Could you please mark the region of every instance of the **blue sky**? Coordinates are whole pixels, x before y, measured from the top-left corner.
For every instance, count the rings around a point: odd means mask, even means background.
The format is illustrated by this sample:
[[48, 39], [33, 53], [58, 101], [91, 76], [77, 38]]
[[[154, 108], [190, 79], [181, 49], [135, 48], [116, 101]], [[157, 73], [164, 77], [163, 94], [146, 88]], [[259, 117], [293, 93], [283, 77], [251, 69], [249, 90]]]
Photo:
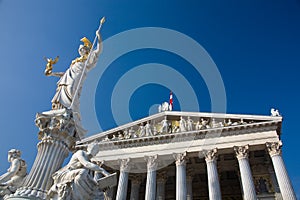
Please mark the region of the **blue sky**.
[[[60, 56], [60, 60], [55, 66], [55, 70], [64, 71], [76, 56], [80, 38], [86, 36], [92, 40], [102, 16], [106, 16], [107, 20], [102, 29], [102, 36], [104, 40], [128, 30], [146, 27], [156, 27], [176, 31], [196, 41], [203, 47], [215, 64], [221, 76], [226, 92], [226, 113], [256, 114], [269, 115], [271, 107], [278, 108], [284, 117], [282, 129], [283, 156], [296, 193], [300, 196], [300, 175], [298, 171], [300, 164], [298, 157], [299, 132], [298, 127], [300, 110], [298, 104], [300, 97], [299, 93], [300, 39], [300, 0], [276, 1], [271, 0], [221, 1], [136, 1], [132, 0], [124, 1], [55, 1], [48, 2], [33, 0], [0, 0], [0, 63], [2, 75], [0, 81], [1, 94], [0, 103], [1, 110], [0, 115], [1, 136], [0, 145], [0, 172], [5, 172], [9, 165], [6, 161], [7, 151], [11, 148], [17, 148], [23, 151], [23, 157], [31, 167], [35, 157], [38, 130], [34, 124], [35, 113], [51, 109], [51, 100], [56, 87], [56, 78], [43, 76], [45, 64], [43, 56], [50, 57]], [[190, 84], [194, 90], [199, 107], [186, 108], [195, 111], [212, 111], [212, 103], [209, 90], [204, 77], [196, 73], [192, 65], [177, 55], [166, 50], [146, 48], [128, 52], [115, 60], [107, 68], [100, 78], [95, 97], [95, 107], [100, 126], [105, 130], [118, 124], [114, 120], [111, 108], [112, 91], [121, 77], [135, 67], [148, 63], [159, 63], [170, 67], [183, 76]], [[133, 120], [147, 115], [151, 106], [168, 99], [169, 90], [176, 90], [154, 81], [140, 86], [131, 95], [126, 108]], [[104, 57], [105, 48], [116, 51], [127, 46], [116, 43], [110, 46], [104, 46]], [[184, 97], [175, 93], [175, 109], [181, 110], [179, 104]], [[166, 74], [165, 78], [174, 86], [173, 74]], [[175, 45], [185, 45], [179, 41], [173, 40]], [[147, 40], [144, 35], [138, 35], [136, 40], [140, 38]], [[128, 46], [133, 41], [128, 40]], [[147, 74], [141, 76], [146, 78]]]

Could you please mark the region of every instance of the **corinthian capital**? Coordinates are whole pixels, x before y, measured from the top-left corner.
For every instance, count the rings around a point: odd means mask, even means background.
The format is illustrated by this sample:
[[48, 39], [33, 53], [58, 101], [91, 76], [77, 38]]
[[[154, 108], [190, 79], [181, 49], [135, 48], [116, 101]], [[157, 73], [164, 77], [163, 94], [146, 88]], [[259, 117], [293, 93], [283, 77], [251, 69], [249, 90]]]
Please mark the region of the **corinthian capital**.
[[268, 142], [267, 141], [266, 146], [271, 157], [277, 155], [281, 155], [281, 152], [282, 142], [280, 141], [276, 142]]
[[158, 156], [156, 155], [152, 156], [146, 156], [144, 157], [147, 162], [147, 170], [150, 171], [156, 171], [158, 164], [158, 158], [157, 160]]
[[211, 150], [204, 150], [204, 151], [199, 153], [199, 157], [202, 157], [203, 154], [205, 157], [206, 162], [211, 162], [216, 160], [217, 156], [217, 148], [215, 148]]
[[244, 145], [246, 146], [234, 146], [234, 150], [237, 158], [238, 159], [248, 158], [249, 150], [249, 145]]
[[181, 165], [185, 165], [186, 163], [187, 157], [186, 152], [182, 153], [173, 153], [173, 156], [175, 160], [176, 166]]
[[120, 171], [122, 171], [129, 172], [130, 170], [130, 166], [131, 168], [129, 161], [130, 163], [130, 158], [126, 158], [128, 159], [123, 159], [119, 160], [120, 167]]

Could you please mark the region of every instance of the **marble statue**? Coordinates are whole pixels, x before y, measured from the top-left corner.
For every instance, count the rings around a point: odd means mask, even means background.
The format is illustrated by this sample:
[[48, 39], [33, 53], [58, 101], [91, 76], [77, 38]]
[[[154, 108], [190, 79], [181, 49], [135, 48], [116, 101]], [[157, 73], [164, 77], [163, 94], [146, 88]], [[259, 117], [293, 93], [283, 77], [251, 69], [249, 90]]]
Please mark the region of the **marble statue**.
[[209, 121], [202, 118], [200, 119], [201, 121], [202, 128], [207, 129], [209, 129], [210, 128]]
[[179, 126], [180, 132], [185, 132], [186, 130], [186, 128], [187, 124], [185, 120], [182, 116], [180, 117]]
[[187, 125], [186, 129], [187, 127], [187, 131], [193, 131], [193, 120], [189, 117], [188, 117], [186, 126]]
[[0, 176], [0, 196], [5, 196], [3, 195], [11, 194], [15, 192], [17, 188], [21, 186], [23, 181], [27, 174], [27, 166], [25, 161], [21, 159], [21, 151], [16, 149], [11, 149], [8, 153], [8, 160], [11, 164], [9, 169], [8, 169], [6, 173]]
[[130, 139], [130, 137], [128, 129], [126, 128], [123, 132], [125, 140], [126, 139]]
[[119, 140], [123, 140], [124, 138], [124, 137], [121, 132], [118, 132], [118, 138]]
[[98, 177], [97, 173], [100, 173], [106, 177], [112, 176], [108, 172], [99, 166], [91, 162], [91, 158], [97, 154], [99, 150], [99, 145], [93, 143], [88, 145], [87, 151], [79, 150], [75, 153], [73, 155], [67, 165], [56, 172], [52, 176], [54, 183], [48, 193], [49, 198], [54, 200], [57, 199], [76, 200], [80, 200], [84, 199], [86, 200], [93, 199], [93, 194], [97, 194], [99, 190], [99, 183], [100, 179], [95, 178]]
[[158, 111], [158, 112], [171, 111], [172, 111], [172, 107], [171, 103], [170, 106], [168, 102], [163, 102], [160, 106], [159, 104]]
[[145, 126], [145, 132], [146, 136], [153, 136], [152, 129], [152, 127], [149, 121], [148, 121]]
[[168, 133], [169, 125], [166, 115], [162, 121], [161, 122], [161, 126], [162, 124], [160, 131], [160, 133]]
[[102, 43], [100, 34], [99, 29], [96, 33], [97, 37], [97, 46], [95, 50], [92, 50], [92, 45], [90, 41], [85, 37], [80, 40], [85, 44], [79, 46], [78, 50], [80, 57], [73, 60], [70, 66], [64, 73], [60, 72], [52, 72], [52, 66], [55, 62], [51, 59], [47, 59], [47, 64], [45, 72], [46, 76], [56, 76], [61, 78], [57, 83], [57, 87], [56, 92], [52, 100], [52, 109], [58, 109], [67, 108], [79, 113], [79, 100], [83, 82], [86, 77], [88, 71], [95, 67], [98, 60], [99, 55], [102, 50]]
[[271, 111], [271, 116], [281, 116], [279, 112], [279, 110], [272, 108]]
[[139, 137], [144, 137], [146, 132], [145, 131], [145, 126], [142, 125], [144, 124], [140, 124], [138, 131], [139, 131]]
[[133, 128], [132, 126], [129, 130], [130, 139], [131, 138], [137, 138], [138, 137], [136, 132]]

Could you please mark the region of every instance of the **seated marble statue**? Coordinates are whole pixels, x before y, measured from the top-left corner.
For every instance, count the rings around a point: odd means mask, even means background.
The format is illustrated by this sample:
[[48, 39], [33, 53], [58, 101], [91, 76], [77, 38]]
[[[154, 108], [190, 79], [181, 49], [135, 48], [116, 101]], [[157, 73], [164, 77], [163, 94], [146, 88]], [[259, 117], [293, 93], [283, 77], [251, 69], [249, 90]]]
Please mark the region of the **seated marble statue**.
[[8, 153], [8, 160], [11, 164], [9, 169], [8, 169], [6, 173], [0, 176], [0, 196], [3, 196], [7, 194], [11, 194], [15, 192], [17, 188], [21, 186], [25, 177], [27, 174], [27, 167], [25, 161], [20, 158], [21, 156], [21, 150], [11, 149]]
[[99, 175], [98, 173], [106, 177], [111, 176], [108, 172], [99, 166], [91, 162], [91, 158], [95, 156], [99, 150], [99, 145], [93, 144], [88, 144], [87, 151], [79, 150], [75, 153], [73, 155], [67, 165], [56, 172], [52, 176], [54, 183], [48, 193], [49, 199], [84, 200], [94, 199], [94, 195], [95, 195], [99, 192], [98, 181], [101, 179], [98, 179]]

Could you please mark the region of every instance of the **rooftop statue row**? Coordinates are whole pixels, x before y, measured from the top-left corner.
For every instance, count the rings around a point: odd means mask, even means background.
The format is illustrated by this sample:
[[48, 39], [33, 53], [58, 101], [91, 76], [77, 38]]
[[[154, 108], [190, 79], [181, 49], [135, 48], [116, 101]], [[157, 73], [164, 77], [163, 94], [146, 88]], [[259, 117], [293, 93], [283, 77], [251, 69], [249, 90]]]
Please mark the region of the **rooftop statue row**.
[[195, 122], [191, 117], [183, 118], [185, 117], [180, 117], [180, 120], [168, 120], [166, 116], [162, 121], [157, 123], [154, 121], [152, 124], [149, 120], [145, 124], [141, 124], [138, 126], [133, 126], [128, 129], [121, 131], [116, 134], [113, 134], [110, 139], [108, 135], [101, 141], [111, 141], [129, 139], [144, 137], [153, 136], [164, 134], [177, 133], [190, 131], [194, 131], [208, 129], [226, 127], [231, 126], [244, 125], [252, 122], [246, 122], [242, 119], [239, 121], [233, 121], [229, 119], [222, 121], [218, 121], [213, 118], [211, 120], [202, 118]]

